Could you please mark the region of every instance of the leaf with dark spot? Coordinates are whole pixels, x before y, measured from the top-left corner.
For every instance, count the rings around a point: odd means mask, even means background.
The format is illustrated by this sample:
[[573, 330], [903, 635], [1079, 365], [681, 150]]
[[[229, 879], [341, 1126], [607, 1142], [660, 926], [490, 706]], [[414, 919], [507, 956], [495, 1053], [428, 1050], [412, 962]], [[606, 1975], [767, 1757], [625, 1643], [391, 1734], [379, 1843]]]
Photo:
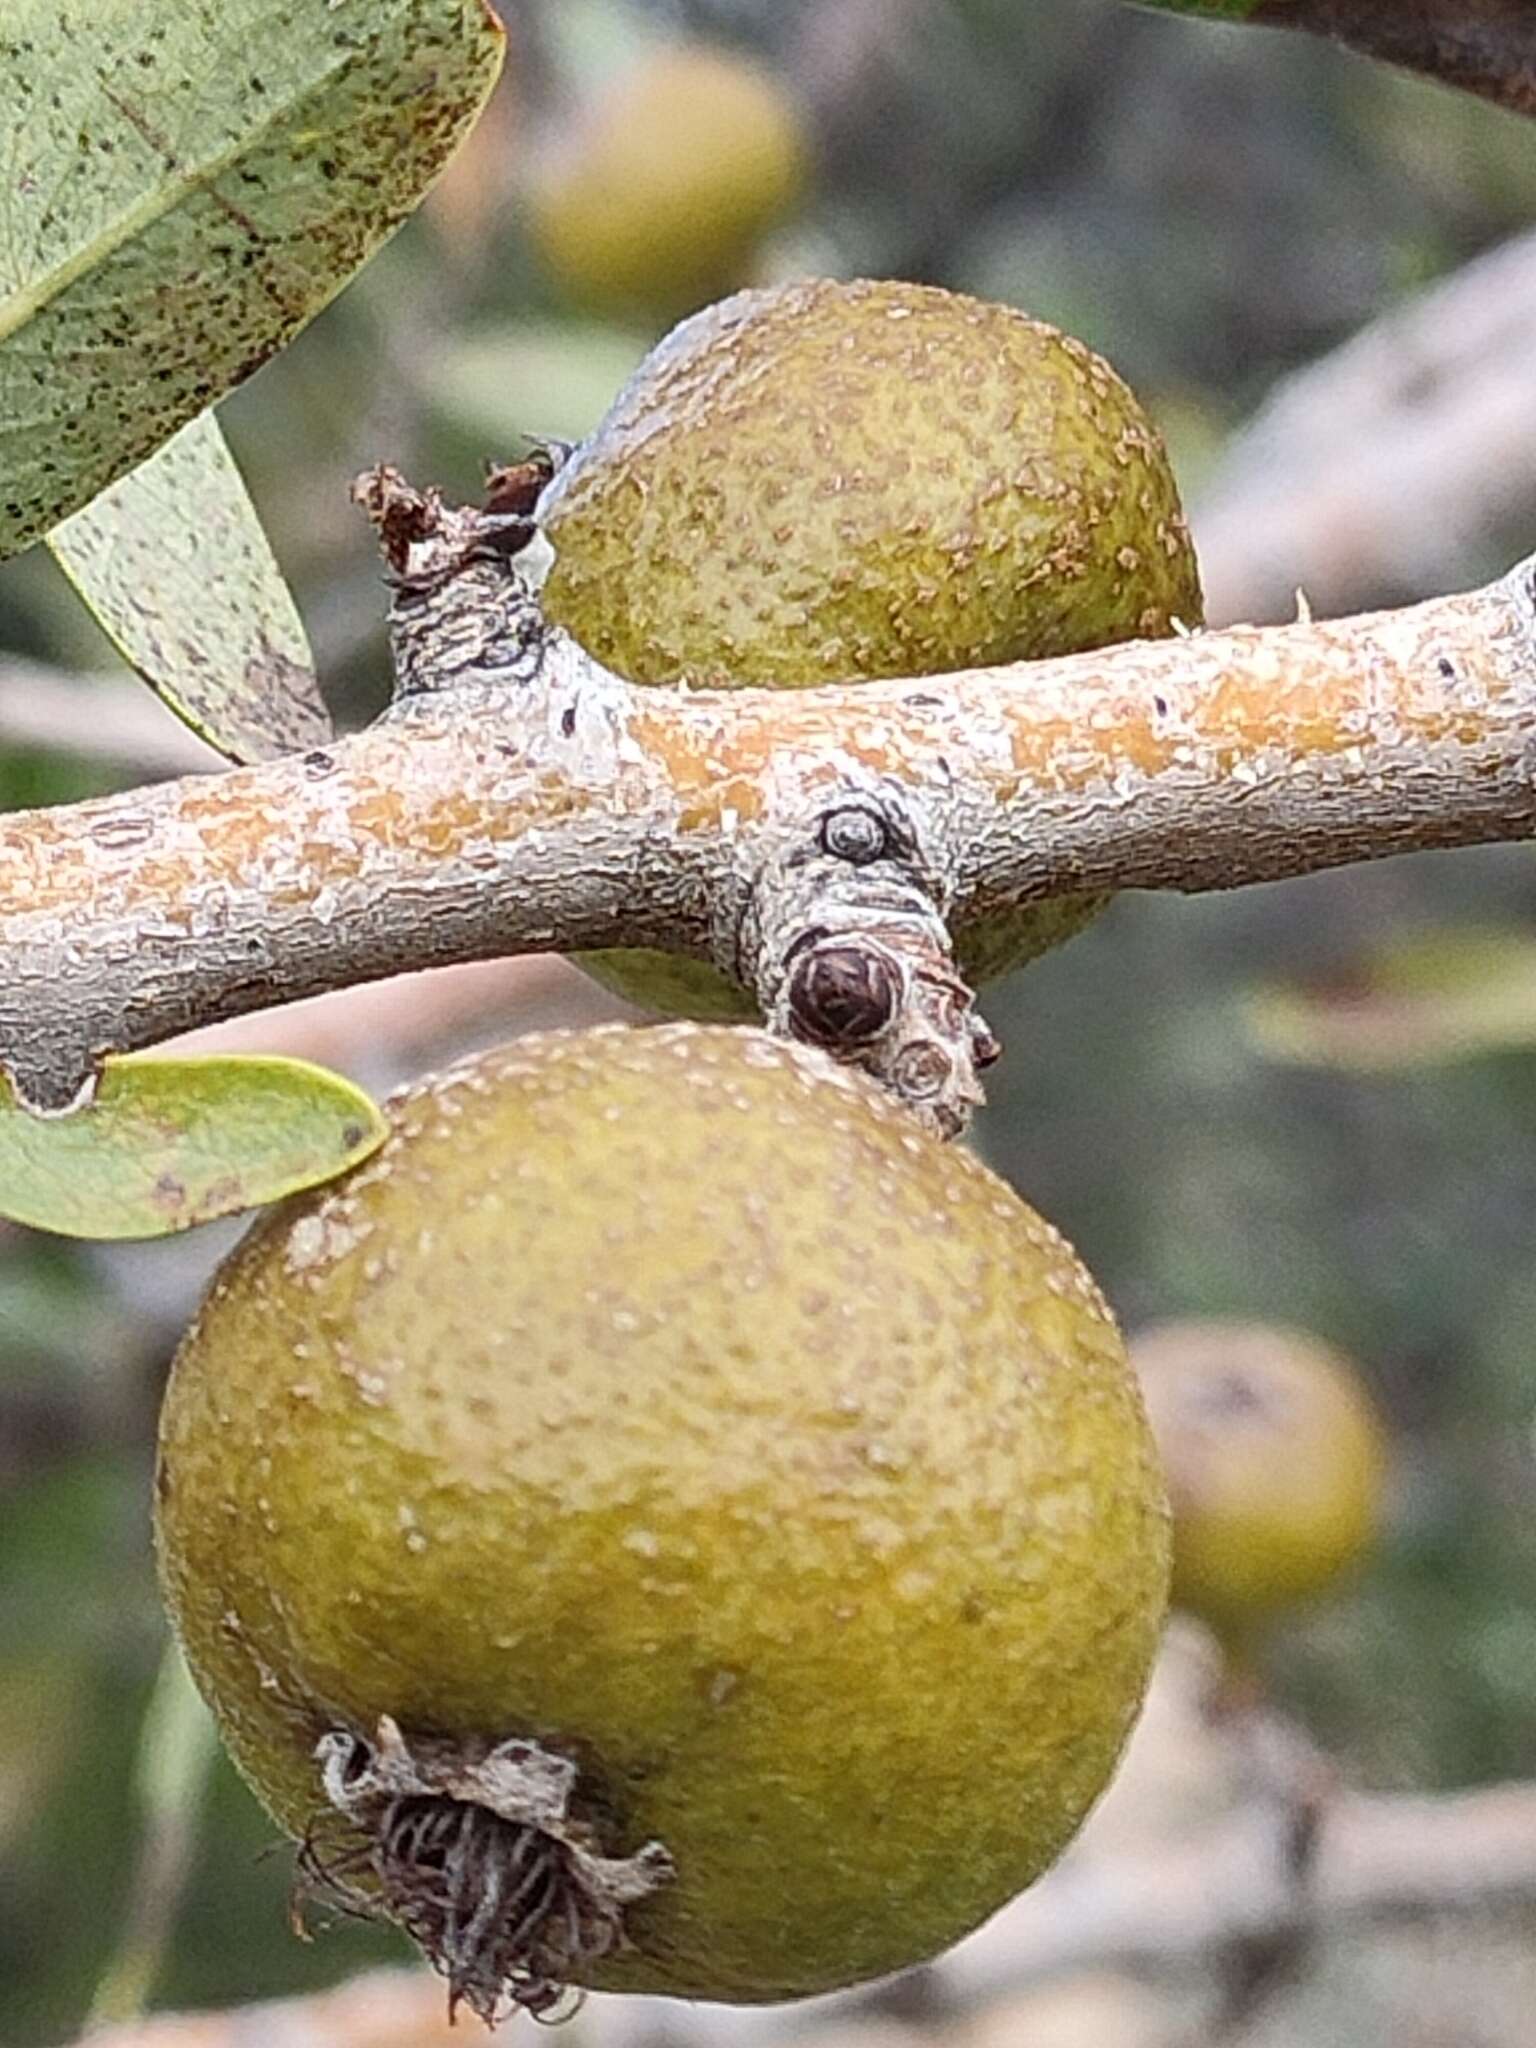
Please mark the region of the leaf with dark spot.
[[273, 1200], [333, 1178], [377, 1149], [388, 1128], [372, 1100], [346, 1078], [304, 1061], [278, 1057], [225, 1055], [176, 1057], [132, 1056], [107, 1060], [91, 1104], [60, 1116], [38, 1116], [20, 1107], [0, 1077], [0, 1217], [81, 1239], [144, 1238], [164, 1235]]
[[216, 420], [206, 413], [49, 535], [50, 546], [90, 610], [127, 661], [200, 736], [234, 760], [253, 761], [315, 749], [334, 737], [297, 610]]
[[0, 177], [0, 558], [29, 544], [135, 465], [304, 327], [416, 205], [478, 113], [499, 71], [504, 35], [484, 0], [5, 0], [0, 9], [0, 161], [23, 173]]

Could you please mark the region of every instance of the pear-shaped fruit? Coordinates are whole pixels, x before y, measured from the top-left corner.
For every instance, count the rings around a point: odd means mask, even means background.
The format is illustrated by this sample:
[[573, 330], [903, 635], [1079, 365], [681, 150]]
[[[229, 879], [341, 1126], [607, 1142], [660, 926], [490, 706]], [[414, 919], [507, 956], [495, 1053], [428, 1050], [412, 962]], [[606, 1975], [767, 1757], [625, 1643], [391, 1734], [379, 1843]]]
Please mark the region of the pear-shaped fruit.
[[528, 221], [534, 246], [566, 298], [598, 314], [667, 323], [748, 281], [756, 253], [767, 234], [791, 211], [809, 179], [809, 150], [798, 115], [773, 73], [737, 52], [698, 41], [662, 47], [646, 57], [581, 119], [534, 180]]
[[392, 1104], [393, 1135], [365, 1169], [261, 1222], [219, 1275], [176, 1361], [160, 1432], [158, 1536], [165, 1588], [193, 1669], [246, 1776], [324, 1879], [387, 1903], [482, 2012], [509, 1996], [541, 2006], [559, 1981], [744, 2002], [811, 1993], [901, 1968], [946, 1947], [1030, 1881], [1064, 1846], [1108, 1777], [1141, 1697], [1161, 1618], [1167, 1565], [1166, 1506], [1136, 1381], [1097, 1289], [1061, 1238], [972, 1156], [935, 1140], [860, 1075], [760, 1032], [684, 1025], [533, 1037], [421, 1083]]
[[[1069, 653], [1200, 622], [1200, 579], [1162, 439], [1124, 383], [1085, 345], [1014, 309], [910, 283], [818, 281], [739, 295], [688, 320], [647, 357], [592, 437], [553, 478], [539, 512], [556, 557], [543, 591], [546, 611], [609, 666], [637, 682], [793, 686], [945, 671]], [[752, 1014], [746, 993], [702, 965], [628, 953], [584, 957], [604, 983], [645, 1006], [711, 1015]], [[981, 931], [955, 933], [962, 969], [1003, 973], [1081, 928], [1103, 902], [1079, 897], [1037, 906]]]
[[1383, 1428], [1350, 1360], [1308, 1333], [1257, 1323], [1193, 1320], [1162, 1324], [1139, 1335], [1132, 1348], [1167, 1475], [1175, 1529], [1173, 1599], [1239, 1647], [1278, 1610], [1323, 1591], [1365, 1552], [1380, 1522], [1386, 1462]]

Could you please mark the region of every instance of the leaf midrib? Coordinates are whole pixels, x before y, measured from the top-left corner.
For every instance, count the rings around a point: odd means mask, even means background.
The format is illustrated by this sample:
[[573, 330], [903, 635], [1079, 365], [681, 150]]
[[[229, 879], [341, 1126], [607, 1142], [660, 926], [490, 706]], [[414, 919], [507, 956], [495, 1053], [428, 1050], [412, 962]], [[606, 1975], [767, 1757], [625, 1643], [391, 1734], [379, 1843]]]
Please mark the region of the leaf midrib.
[[194, 193], [207, 190], [236, 163], [263, 147], [279, 126], [290, 125], [295, 114], [359, 62], [365, 51], [355, 46], [329, 62], [306, 87], [276, 105], [227, 148], [189, 167], [178, 164], [176, 174], [166, 173], [167, 183], [131, 206], [69, 256], [46, 271], [35, 284], [27, 285], [0, 301], [0, 346], [23, 328], [68, 289], [154, 223], [168, 216]]

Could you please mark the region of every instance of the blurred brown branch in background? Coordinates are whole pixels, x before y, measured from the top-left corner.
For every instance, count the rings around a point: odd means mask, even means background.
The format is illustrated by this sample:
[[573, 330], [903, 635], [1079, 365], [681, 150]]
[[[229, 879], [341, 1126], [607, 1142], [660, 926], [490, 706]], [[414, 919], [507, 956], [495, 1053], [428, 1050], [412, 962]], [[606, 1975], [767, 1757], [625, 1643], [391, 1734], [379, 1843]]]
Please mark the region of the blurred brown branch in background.
[[1298, 27], [1335, 38], [1361, 53], [1410, 67], [1520, 113], [1536, 113], [1536, 14], [1528, 0], [1260, 0], [1251, 17], [1255, 23]]
[[423, 1973], [381, 1969], [364, 1975], [330, 1992], [201, 2015], [160, 2016], [143, 2023], [95, 2032], [88, 2037], [94, 2048], [258, 2048], [388, 2048], [461, 2048], [468, 2030], [449, 2022], [442, 1983]]
[[1342, 1794], [1325, 1812], [1308, 1881], [1298, 1884], [1286, 1866], [1272, 1809], [1252, 1805], [1189, 1841], [1147, 1844], [1101, 1857], [1069, 1858], [966, 1945], [945, 1969], [947, 1991], [968, 2002], [1059, 1973], [1109, 1965], [1132, 1969], [1199, 1960], [1250, 1937], [1333, 1929], [1341, 1918], [1469, 1910], [1512, 1898], [1536, 1899], [1536, 1785], [1506, 1784], [1474, 1791], [1428, 1796]]

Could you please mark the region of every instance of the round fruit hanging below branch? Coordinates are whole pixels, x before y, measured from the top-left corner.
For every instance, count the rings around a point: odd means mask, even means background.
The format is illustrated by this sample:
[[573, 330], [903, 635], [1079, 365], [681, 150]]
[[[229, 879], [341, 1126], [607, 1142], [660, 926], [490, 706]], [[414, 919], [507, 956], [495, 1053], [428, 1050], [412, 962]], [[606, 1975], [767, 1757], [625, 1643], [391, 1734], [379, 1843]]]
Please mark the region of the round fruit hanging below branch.
[[681, 1024], [532, 1037], [418, 1084], [394, 1101], [386, 1146], [347, 1179], [271, 1211], [222, 1269], [177, 1358], [161, 1423], [157, 1532], [166, 1593], [190, 1662], [242, 1772], [301, 1850], [301, 1871], [321, 1897], [401, 1923], [476, 2012], [548, 2007], [564, 1983], [752, 2003], [833, 1990], [931, 1957], [988, 1916], [1054, 1860], [1104, 1786], [1138, 1708], [1159, 1634], [1168, 1572], [1167, 1512], [1150, 1432], [1121, 1338], [1092, 1280], [1056, 1232], [962, 1147], [945, 1147], [861, 1075], [755, 1029]]

